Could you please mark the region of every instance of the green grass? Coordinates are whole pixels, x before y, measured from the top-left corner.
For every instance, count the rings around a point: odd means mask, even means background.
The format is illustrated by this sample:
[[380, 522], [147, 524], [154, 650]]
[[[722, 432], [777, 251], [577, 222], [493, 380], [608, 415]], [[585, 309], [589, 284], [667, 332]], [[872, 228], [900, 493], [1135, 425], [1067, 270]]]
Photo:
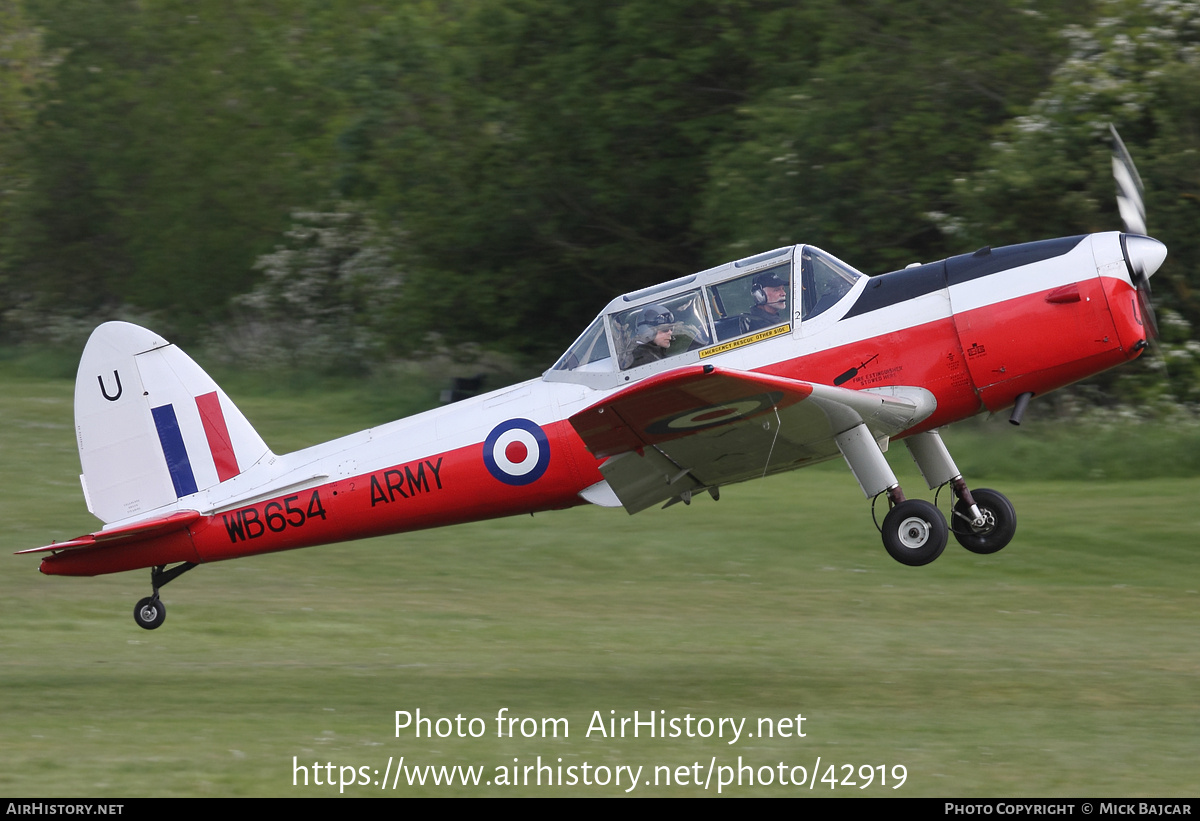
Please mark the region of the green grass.
[[[1194, 796], [1195, 760], [1200, 734], [1200, 583], [1192, 512], [1200, 478], [1121, 478], [1121, 454], [1106, 456], [1087, 438], [1045, 437], [994, 423], [946, 435], [969, 480], [999, 488], [1013, 499], [1020, 521], [1013, 545], [993, 556], [975, 556], [952, 544], [932, 566], [908, 569], [886, 557], [858, 487], [843, 465], [833, 464], [727, 489], [721, 499], [638, 514], [583, 508], [198, 567], [162, 591], [170, 614], [163, 629], [146, 633], [132, 624], [132, 604], [150, 591], [147, 571], [82, 580], [42, 577], [35, 556], [2, 559], [0, 636], [0, 793], [45, 796], [325, 796], [338, 788], [293, 786], [293, 761], [326, 763], [383, 770], [390, 756], [413, 763], [496, 767], [535, 764], [643, 765], [642, 780], [653, 779], [655, 765], [772, 765], [836, 765], [905, 766], [908, 779], [900, 789], [839, 787], [832, 795], [975, 796]], [[14, 551], [94, 529], [79, 492], [71, 416], [71, 383], [8, 373], [0, 391], [3, 547]], [[350, 392], [236, 399], [269, 442], [281, 452], [381, 420]], [[747, 719], [805, 716], [805, 738], [679, 739], [585, 737], [593, 712]], [[420, 708], [422, 715], [487, 719], [483, 739], [395, 737], [394, 711]], [[625, 787], [609, 787], [347, 788], [347, 795], [620, 795]], [[496, 738], [494, 718], [500, 707], [517, 717], [568, 718], [570, 738]], [[728, 788], [731, 795], [831, 795], [827, 782], [814, 789], [775, 785]], [[1092, 479], [1048, 480], [1081, 453], [1099, 453]], [[890, 455], [910, 496], [924, 491], [903, 446]], [[634, 795], [715, 794], [713, 787], [639, 785]], [[1175, 433], [1138, 428], [1144, 453]]]

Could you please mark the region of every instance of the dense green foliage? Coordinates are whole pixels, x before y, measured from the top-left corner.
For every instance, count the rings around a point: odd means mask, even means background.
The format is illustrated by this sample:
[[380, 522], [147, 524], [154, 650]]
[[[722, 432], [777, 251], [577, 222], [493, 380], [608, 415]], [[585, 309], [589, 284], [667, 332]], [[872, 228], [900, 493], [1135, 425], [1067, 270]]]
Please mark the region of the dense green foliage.
[[[348, 194], [368, 196], [402, 219], [423, 262], [413, 278], [434, 325], [459, 309], [479, 318], [481, 330], [515, 344], [567, 339], [611, 295], [801, 238], [834, 248], [867, 270], [884, 270], [946, 248], [927, 212], [946, 206], [954, 175], [968, 172], [987, 145], [987, 133], [1035, 96], [1049, 77], [1063, 19], [993, 2], [968, 15], [943, 3], [765, 3], [625, 3], [576, 8], [528, 1], [484, 4], [443, 35], [456, 49], [443, 72], [350, 73], [365, 81], [371, 103], [354, 132], [358, 173]], [[371, 40], [391, 53], [420, 53], [422, 47], [396, 34]]]
[[53, 53], [43, 49], [41, 32], [31, 23], [19, 0], [0, 0], [0, 290], [0, 307], [12, 292], [5, 279], [10, 269], [5, 263], [16, 235], [14, 229], [19, 223], [17, 208], [29, 184], [30, 162], [25, 149], [30, 140], [29, 133], [35, 123], [37, 98], [48, 80], [53, 63]]
[[[61, 336], [113, 315], [144, 317], [185, 343], [245, 320], [245, 302], [287, 292], [288, 275], [271, 278], [273, 249], [297, 251], [294, 213], [353, 213], [370, 222], [377, 281], [321, 293], [350, 304], [309, 305], [306, 323], [330, 316], [329, 335], [363, 312], [363, 294], [372, 293], [368, 348], [394, 353], [467, 340], [549, 359], [615, 294], [778, 245], [812, 241], [870, 273], [975, 248], [1119, 226], [1108, 167], [1107, 123], [1121, 129], [1147, 181], [1150, 231], [1169, 245], [1172, 257], [1155, 281], [1158, 298], [1174, 313], [1170, 356], [1176, 396], [1194, 400], [1198, 353], [1189, 344], [1200, 313], [1195, 290], [1200, 250], [1192, 228], [1200, 214], [1200, 4], [1193, 0], [991, 0], [968, 7], [939, 0], [763, 2], [641, 0], [574, 6], [535, 0], [380, 5], [276, 0], [230, 10], [210, 0], [95, 3], [84, 0], [4, 0], [0, 7], [2, 77], [0, 92], [0, 336]], [[363, 238], [348, 235], [335, 242], [349, 248]], [[343, 280], [336, 264], [320, 276]], [[1138, 390], [1161, 379], [1147, 371]]]
[[23, 149], [31, 184], [13, 223], [16, 258], [5, 260], [14, 280], [7, 300], [70, 313], [99, 314], [123, 303], [172, 316], [172, 324], [186, 328], [225, 317], [229, 298], [253, 284], [253, 257], [272, 248], [287, 225], [288, 209], [324, 195], [329, 151], [322, 138], [330, 127], [325, 90], [306, 75], [292, 4], [255, 4], [231, 10], [226, 4], [170, 2], [97, 4], [83, 0], [27, 3], [43, 30], [44, 46], [64, 55], [54, 74], [54, 87], [43, 89], [36, 125], [26, 130]]

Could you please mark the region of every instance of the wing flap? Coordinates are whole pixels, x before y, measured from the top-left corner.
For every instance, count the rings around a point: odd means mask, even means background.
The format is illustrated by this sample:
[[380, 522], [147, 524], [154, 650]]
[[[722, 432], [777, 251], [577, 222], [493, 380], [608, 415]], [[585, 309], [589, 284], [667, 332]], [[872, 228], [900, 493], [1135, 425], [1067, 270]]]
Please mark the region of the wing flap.
[[662, 502], [704, 487], [687, 469], [681, 467], [656, 448], [648, 448], [641, 453], [627, 452], [608, 459], [600, 468], [602, 474], [629, 514], [636, 513]]
[[15, 555], [71, 549], [96, 548], [153, 537], [183, 529], [202, 517], [198, 511], [187, 510], [175, 512], [166, 516], [147, 520], [82, 536], [71, 540], [19, 551]]

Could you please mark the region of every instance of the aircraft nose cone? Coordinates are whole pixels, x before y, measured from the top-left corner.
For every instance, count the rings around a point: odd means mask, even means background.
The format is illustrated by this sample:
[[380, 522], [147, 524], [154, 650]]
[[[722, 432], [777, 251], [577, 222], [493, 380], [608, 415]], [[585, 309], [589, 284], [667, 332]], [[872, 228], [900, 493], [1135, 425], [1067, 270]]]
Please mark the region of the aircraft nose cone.
[[1163, 243], [1150, 237], [1132, 234], [1126, 234], [1125, 239], [1126, 252], [1130, 266], [1135, 273], [1143, 277], [1148, 278], [1157, 271], [1164, 261], [1167, 255], [1167, 248]]

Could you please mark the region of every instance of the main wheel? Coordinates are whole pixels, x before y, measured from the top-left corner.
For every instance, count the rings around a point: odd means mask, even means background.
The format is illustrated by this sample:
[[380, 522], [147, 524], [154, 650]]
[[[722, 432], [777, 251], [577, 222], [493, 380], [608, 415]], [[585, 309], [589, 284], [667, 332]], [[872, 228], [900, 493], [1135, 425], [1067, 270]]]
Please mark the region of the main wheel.
[[1016, 522], [1015, 511], [1009, 500], [999, 492], [988, 489], [980, 489], [970, 492], [986, 521], [981, 528], [972, 527], [969, 507], [960, 499], [955, 505], [952, 530], [958, 542], [969, 551], [979, 554], [990, 554], [999, 551], [1009, 543], [1015, 534]]
[[916, 499], [903, 501], [891, 509], [884, 520], [882, 531], [884, 546], [892, 557], [903, 564], [911, 566], [921, 566], [931, 562], [941, 555], [947, 543], [948, 533], [946, 521], [940, 511], [931, 503]]
[[161, 601], [153, 597], [147, 597], [138, 602], [134, 610], [134, 617], [137, 624], [144, 629], [151, 630], [158, 628], [164, 622], [166, 613], [165, 607]]

